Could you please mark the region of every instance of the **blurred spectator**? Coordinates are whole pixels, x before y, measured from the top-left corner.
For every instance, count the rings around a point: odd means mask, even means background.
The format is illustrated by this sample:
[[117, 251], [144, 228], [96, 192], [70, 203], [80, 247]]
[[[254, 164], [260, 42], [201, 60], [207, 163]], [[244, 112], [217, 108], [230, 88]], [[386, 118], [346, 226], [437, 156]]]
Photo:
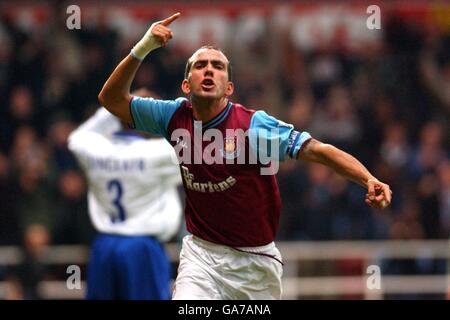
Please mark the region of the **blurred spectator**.
[[422, 176], [419, 181], [417, 187], [417, 199], [419, 203], [421, 211], [420, 221], [424, 230], [424, 234], [426, 239], [440, 238], [443, 234], [441, 228], [439, 201], [439, 182], [437, 177], [433, 172]]
[[425, 86], [437, 101], [440, 108], [438, 108], [439, 112], [447, 116], [450, 115], [450, 61], [449, 57], [450, 49], [450, 45], [440, 38], [439, 34], [430, 32], [427, 36], [426, 40], [427, 46], [424, 47], [419, 61], [420, 65], [421, 77]]
[[440, 164], [438, 168], [439, 184], [439, 188], [437, 192], [439, 200], [439, 219], [441, 230], [440, 236], [446, 239], [450, 238], [450, 160], [447, 159]]
[[21, 283], [17, 278], [17, 277], [13, 275], [9, 275], [3, 282], [4, 284], [4, 299], [7, 300], [24, 300], [25, 298], [24, 291]]
[[[394, 258], [386, 259], [381, 262], [381, 269], [384, 275], [413, 275], [436, 274], [443, 274], [445, 271], [445, 262], [433, 259], [432, 252], [423, 251], [417, 258], [401, 259]], [[402, 240], [423, 239], [425, 232], [420, 220], [420, 209], [417, 202], [410, 200], [405, 205], [400, 214], [396, 216], [391, 226], [390, 235], [390, 240]], [[406, 293], [402, 294], [386, 294], [384, 299], [443, 299], [443, 294], [423, 294]]]
[[383, 141], [380, 150], [381, 157], [384, 159], [387, 164], [393, 168], [400, 170], [405, 169], [406, 166], [411, 156], [411, 151], [408, 140], [407, 132], [407, 128], [401, 123], [393, 123], [387, 126], [385, 132]]
[[314, 102], [312, 96], [305, 90], [296, 93], [293, 98], [290, 106], [287, 112], [287, 120], [297, 128], [302, 128], [306, 131], [309, 130], [310, 125], [313, 115], [313, 104]]
[[23, 242], [24, 256], [22, 262], [13, 268], [9, 273], [7, 282], [9, 291], [5, 294], [8, 299], [38, 300], [43, 298], [39, 290], [39, 285], [41, 281], [45, 279], [48, 274], [47, 266], [44, 261], [48, 246], [50, 242], [50, 236], [48, 231], [43, 225], [37, 224], [32, 224], [27, 227], [24, 234]]
[[11, 170], [11, 166], [8, 158], [0, 152], [0, 228], [0, 245], [17, 245], [19, 242], [17, 212], [15, 206], [16, 201], [14, 188], [10, 187], [13, 185], [13, 178], [10, 172]]
[[53, 198], [54, 196], [53, 189], [48, 178], [47, 163], [48, 156], [46, 147], [39, 141], [34, 130], [29, 127], [20, 127], [17, 132], [12, 149], [13, 170], [14, 170], [16, 179], [15, 202], [19, 224], [21, 231], [27, 226], [32, 223], [41, 223], [50, 229], [53, 223], [54, 213]]
[[4, 117], [1, 130], [2, 134], [1, 135], [2, 147], [5, 151], [9, 152], [14, 139], [14, 136], [17, 130], [20, 126], [27, 125], [36, 129], [38, 128], [38, 124], [36, 120], [36, 113], [33, 95], [27, 87], [21, 86], [17, 86], [12, 89], [8, 106], [7, 113], [3, 115]]
[[58, 195], [54, 204], [55, 212], [55, 219], [53, 235], [54, 243], [59, 244], [90, 244], [93, 239], [95, 232], [87, 214], [88, 210], [86, 200], [87, 190], [86, 183], [80, 172], [72, 170], [62, 172], [58, 180]]
[[299, 194], [303, 194], [306, 189], [307, 191], [308, 183], [305, 174], [305, 169], [292, 161], [280, 164], [280, 170], [278, 174], [278, 181], [283, 204], [283, 212], [280, 218], [280, 223], [278, 235], [278, 240], [305, 240], [309, 239], [307, 226], [306, 203], [307, 205], [306, 197], [299, 198]]
[[72, 122], [66, 119], [59, 119], [54, 122], [48, 129], [48, 140], [50, 148], [50, 160], [54, 168], [52, 169], [57, 173], [62, 172], [66, 170], [76, 169], [78, 166], [76, 160], [73, 155], [69, 150], [67, 146], [67, 140], [70, 133], [74, 130], [75, 126]]
[[420, 175], [432, 172], [436, 169], [439, 163], [448, 157], [448, 155], [445, 151], [444, 145], [443, 134], [444, 130], [441, 124], [437, 122], [426, 122], [420, 131], [419, 143], [416, 147], [410, 165], [410, 173], [413, 178], [418, 179]]
[[420, 223], [419, 211], [419, 207], [417, 202], [410, 200], [404, 206], [402, 211], [395, 217], [391, 226], [390, 233], [390, 239], [399, 240], [419, 239], [423, 239], [424, 235], [424, 231]]
[[356, 117], [354, 107], [350, 99], [349, 93], [346, 87], [341, 85], [337, 85], [332, 87], [331, 87], [324, 102], [324, 106], [314, 113], [312, 123], [309, 130], [318, 140], [327, 141], [349, 152], [352, 152], [351, 147], [358, 142], [360, 135], [360, 126]]

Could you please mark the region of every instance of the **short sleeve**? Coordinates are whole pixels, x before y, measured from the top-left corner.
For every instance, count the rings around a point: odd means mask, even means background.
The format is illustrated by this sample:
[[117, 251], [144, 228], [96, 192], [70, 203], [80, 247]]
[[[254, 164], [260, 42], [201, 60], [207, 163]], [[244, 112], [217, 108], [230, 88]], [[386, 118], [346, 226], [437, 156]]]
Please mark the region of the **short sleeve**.
[[168, 140], [168, 133], [167, 131], [168, 125], [173, 115], [186, 99], [184, 98], [179, 98], [175, 100], [162, 100], [151, 98], [134, 96], [130, 103], [130, 109], [133, 120], [132, 128], [154, 134], [163, 136]]
[[279, 120], [274, 117], [269, 115], [263, 111], [258, 111], [253, 114], [250, 124], [249, 137], [250, 145], [254, 152], [257, 152], [258, 157], [262, 154], [272, 160], [284, 161], [287, 154], [290, 158], [296, 159], [298, 153], [301, 148], [311, 137], [308, 132], [300, 132], [294, 129], [294, 126]]

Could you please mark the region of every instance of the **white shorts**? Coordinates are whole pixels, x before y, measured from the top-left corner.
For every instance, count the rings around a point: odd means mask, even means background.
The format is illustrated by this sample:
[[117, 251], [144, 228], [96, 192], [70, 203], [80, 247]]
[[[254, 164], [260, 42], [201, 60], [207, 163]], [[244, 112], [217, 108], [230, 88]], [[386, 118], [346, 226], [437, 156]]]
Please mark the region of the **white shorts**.
[[[183, 245], [180, 254], [180, 262], [172, 299], [177, 300], [198, 300], [213, 299], [218, 300], [281, 299], [282, 290], [281, 283], [282, 272], [281, 255], [273, 242], [265, 246], [258, 247], [236, 248], [247, 252], [239, 251], [230, 247], [219, 245], [188, 235], [183, 238]], [[272, 256], [272, 257], [261, 255], [261, 253]]]

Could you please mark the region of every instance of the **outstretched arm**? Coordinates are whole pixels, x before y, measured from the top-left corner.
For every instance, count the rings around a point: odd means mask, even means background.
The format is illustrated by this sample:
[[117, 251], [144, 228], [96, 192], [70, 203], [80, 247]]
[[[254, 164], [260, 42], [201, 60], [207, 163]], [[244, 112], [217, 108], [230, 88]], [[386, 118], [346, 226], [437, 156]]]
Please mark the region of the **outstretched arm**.
[[172, 32], [168, 27], [171, 23], [179, 17], [181, 13], [176, 13], [170, 17], [158, 22], [153, 23], [142, 39], [135, 45], [128, 56], [122, 60], [109, 77], [98, 96], [99, 102], [109, 111], [125, 122], [132, 123], [132, 118], [129, 107], [130, 101], [132, 97], [130, 93], [131, 84], [142, 61], [148, 53], [162, 46], [166, 46], [168, 42], [173, 36]]
[[320, 163], [331, 168], [339, 174], [359, 184], [368, 190], [365, 201], [369, 205], [375, 208], [383, 209], [389, 205], [391, 201], [391, 197], [392, 193], [390, 189], [389, 185], [381, 182], [373, 176], [361, 162], [349, 154], [329, 144], [322, 143], [312, 138], [300, 151], [297, 156], [297, 159]]

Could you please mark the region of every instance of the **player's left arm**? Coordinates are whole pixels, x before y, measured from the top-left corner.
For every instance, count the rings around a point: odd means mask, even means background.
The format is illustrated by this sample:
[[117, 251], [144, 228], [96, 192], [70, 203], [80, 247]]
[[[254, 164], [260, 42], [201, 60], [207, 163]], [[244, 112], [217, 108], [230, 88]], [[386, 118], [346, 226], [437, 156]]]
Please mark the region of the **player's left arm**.
[[383, 209], [391, 203], [392, 193], [389, 186], [375, 178], [361, 162], [351, 155], [343, 151], [332, 145], [324, 143], [314, 139], [311, 139], [304, 143], [297, 155], [297, 159], [312, 162], [317, 162], [329, 167], [339, 174], [359, 184], [368, 190], [365, 200], [366, 203], [374, 208]]

